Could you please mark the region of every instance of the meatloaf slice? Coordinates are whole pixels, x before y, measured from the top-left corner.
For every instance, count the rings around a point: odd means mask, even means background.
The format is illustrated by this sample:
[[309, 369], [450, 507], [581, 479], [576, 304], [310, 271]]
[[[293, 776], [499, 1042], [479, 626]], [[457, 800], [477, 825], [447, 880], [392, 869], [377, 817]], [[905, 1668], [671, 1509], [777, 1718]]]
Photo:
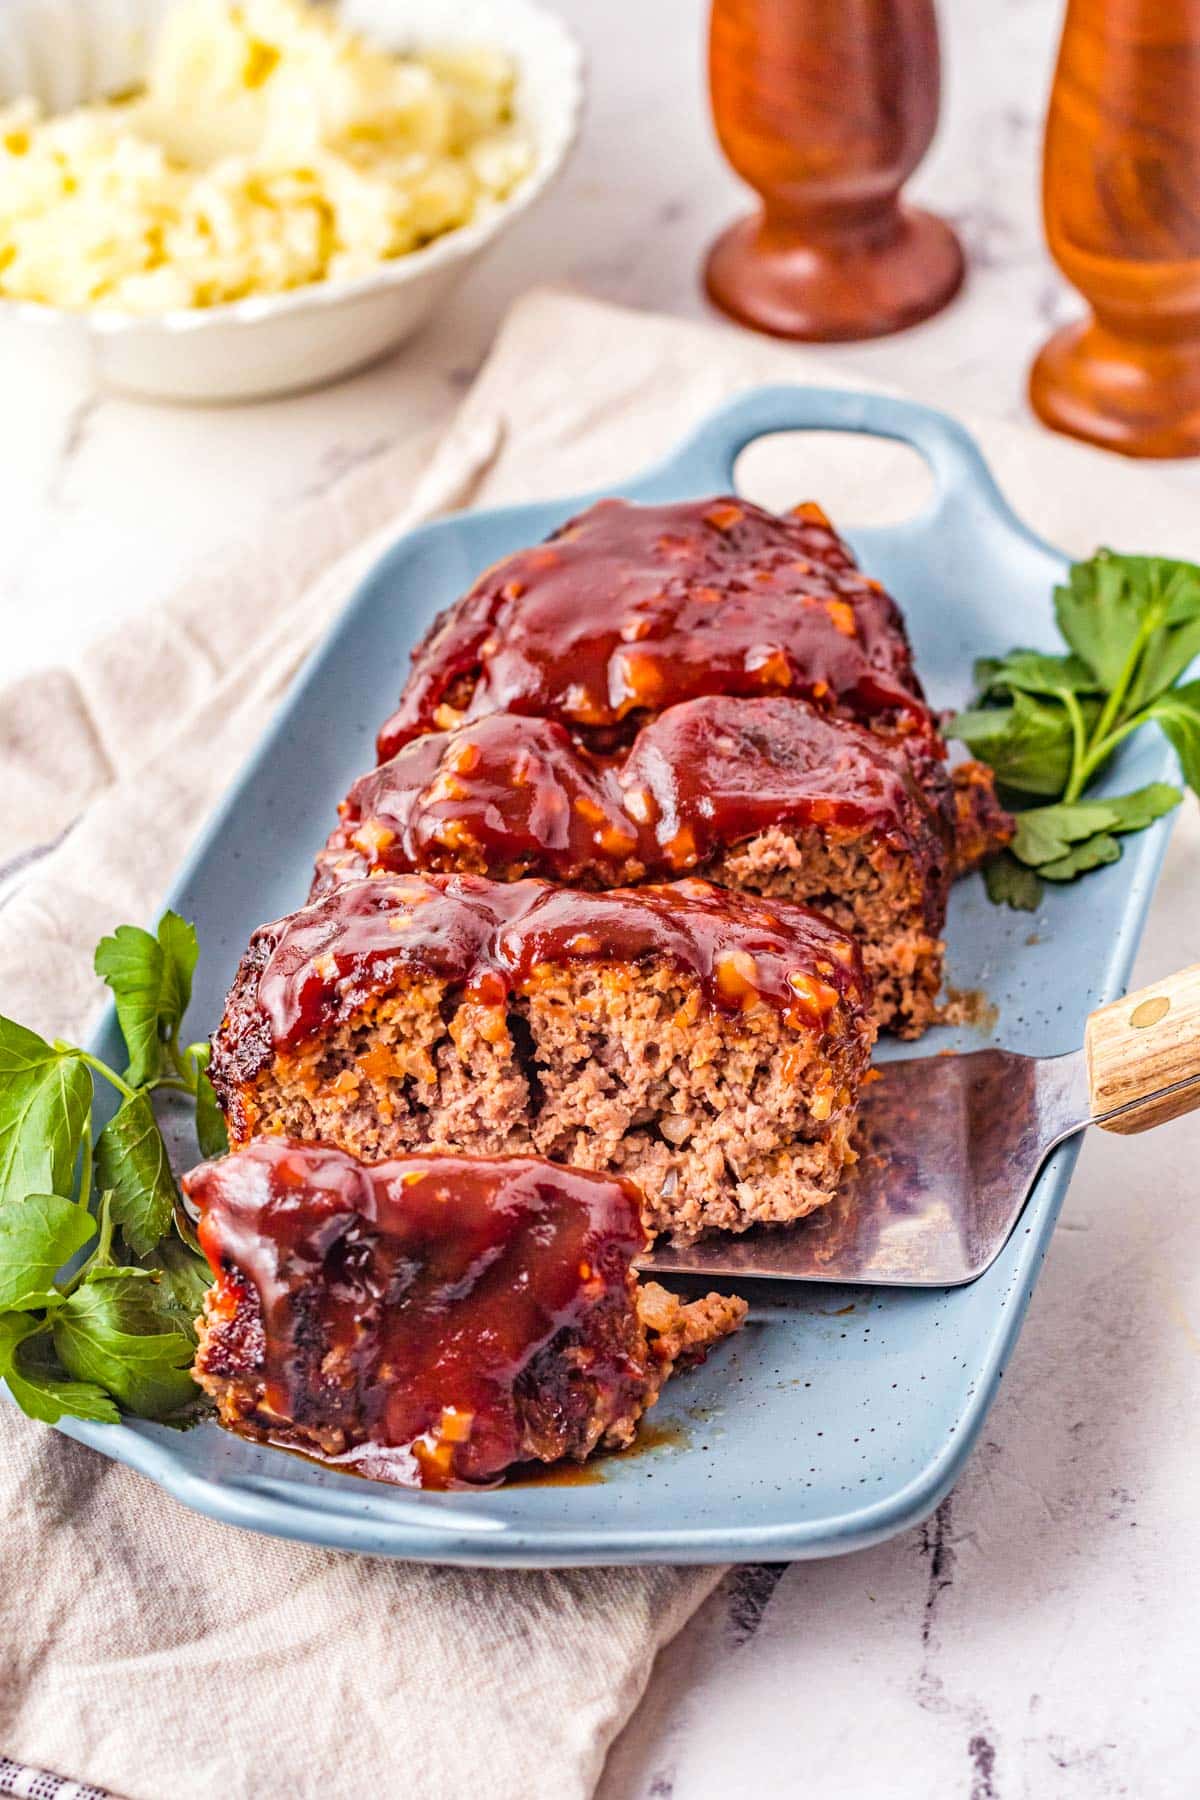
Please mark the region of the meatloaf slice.
[[594, 505], [537, 548], [520, 551], [496, 565], [438, 619], [418, 649], [397, 711], [378, 735], [379, 759], [386, 760], [414, 736], [501, 711], [554, 718], [598, 746], [627, 740], [643, 719], [683, 700], [714, 694], [801, 696], [829, 709], [937, 741], [936, 725], [922, 697], [900, 611], [878, 583], [866, 577], [821, 510], [808, 503], [781, 517], [732, 496], [649, 507], [611, 498]]
[[672, 1370], [702, 1360], [712, 1344], [742, 1323], [745, 1302], [713, 1294], [689, 1304], [636, 1278], [630, 1260], [646, 1246], [637, 1192], [629, 1183], [535, 1161], [416, 1156], [368, 1167], [340, 1150], [263, 1138], [191, 1173], [183, 1188], [200, 1213], [199, 1236], [215, 1276], [199, 1326], [196, 1379], [215, 1398], [221, 1423], [244, 1435], [295, 1447], [366, 1475], [440, 1488], [493, 1482], [512, 1464], [584, 1459], [596, 1449], [626, 1446]]
[[[559, 722], [499, 713], [449, 732], [418, 737], [355, 784], [341, 809], [341, 822], [317, 860], [314, 897], [345, 880], [422, 869], [482, 873], [505, 881], [531, 875], [595, 889], [695, 872], [718, 883], [810, 905], [861, 938], [879, 1027], [914, 1037], [935, 1019], [945, 951], [941, 938], [956, 849], [956, 796], [944, 763], [795, 699], [716, 697], [675, 705], [643, 726], [629, 750], [601, 757], [581, 746]], [[970, 815], [971, 851], [987, 826]]]
[[539, 1155], [636, 1179], [646, 1192], [646, 1225], [687, 1237], [707, 1228], [743, 1229], [754, 1221], [795, 1219], [830, 1199], [842, 1169], [874, 1035], [867, 980], [855, 942], [833, 923], [801, 907], [727, 892], [698, 881], [591, 894], [529, 880], [504, 885], [472, 876], [414, 875], [354, 882], [255, 934], [238, 973], [215, 1044], [211, 1072], [235, 1146], [263, 1132], [334, 1144], [370, 1161], [412, 1151]]

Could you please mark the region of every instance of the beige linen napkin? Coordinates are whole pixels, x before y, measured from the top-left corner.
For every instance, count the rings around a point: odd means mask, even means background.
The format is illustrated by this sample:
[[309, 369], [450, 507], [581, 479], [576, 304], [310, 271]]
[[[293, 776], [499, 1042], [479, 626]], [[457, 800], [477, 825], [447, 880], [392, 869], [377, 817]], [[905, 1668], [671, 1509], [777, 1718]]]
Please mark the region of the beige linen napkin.
[[[194, 1516], [141, 1478], [0, 1406], [0, 1751], [140, 1800], [407, 1792], [427, 1800], [586, 1795], [644, 1686], [655, 1654], [713, 1588], [721, 1571], [657, 1569], [532, 1573], [445, 1571], [332, 1554], [254, 1537]], [[390, 452], [270, 533], [217, 561], [153, 616], [98, 643], [75, 669], [34, 677], [0, 698], [0, 858], [12, 871], [0, 922], [0, 1009], [53, 1034], [84, 1031], [98, 1000], [89, 957], [96, 938], [122, 918], [149, 918], [195, 832], [232, 777], [298, 664], [392, 530], [446, 508], [619, 484], [719, 401], [755, 381], [826, 381], [821, 359], [723, 329], [634, 314], [562, 294], [533, 293], [513, 311], [473, 392], [429, 466], [421, 447]], [[1098, 539], [1200, 556], [1198, 508], [1166, 478], [1018, 427], [975, 423], [1002, 483], [1029, 522], [1070, 549], [1089, 550]], [[779, 450], [756, 476], [778, 499], [814, 492], [860, 522], [920, 491], [908, 460], [848, 441]]]

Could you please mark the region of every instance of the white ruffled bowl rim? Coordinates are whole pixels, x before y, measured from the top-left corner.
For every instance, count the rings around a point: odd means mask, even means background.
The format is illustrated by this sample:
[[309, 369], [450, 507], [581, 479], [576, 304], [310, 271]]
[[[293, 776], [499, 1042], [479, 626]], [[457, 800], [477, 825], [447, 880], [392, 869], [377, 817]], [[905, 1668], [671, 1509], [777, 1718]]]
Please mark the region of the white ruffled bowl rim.
[[[521, 18], [527, 28], [540, 33], [547, 63], [555, 63], [556, 105], [549, 131], [538, 144], [536, 167], [511, 196], [495, 204], [484, 216], [446, 232], [425, 246], [383, 263], [364, 275], [347, 279], [323, 279], [280, 293], [250, 296], [209, 306], [167, 310], [159, 313], [129, 313], [103, 307], [71, 308], [0, 295], [0, 318], [23, 319], [43, 325], [60, 321], [109, 339], [131, 335], [174, 336], [324, 310], [376, 292], [412, 283], [480, 252], [539, 199], [561, 172], [578, 136], [584, 101], [584, 59], [580, 44], [561, 18], [536, 0], [474, 0], [468, 11], [484, 23], [480, 36], [471, 41], [493, 43], [513, 54], [511, 35], [503, 30], [503, 19]], [[415, 46], [469, 39], [460, 31], [440, 36], [435, 29], [413, 33], [409, 40]], [[488, 20], [497, 22], [488, 36]], [[400, 10], [417, 13], [419, 6]]]

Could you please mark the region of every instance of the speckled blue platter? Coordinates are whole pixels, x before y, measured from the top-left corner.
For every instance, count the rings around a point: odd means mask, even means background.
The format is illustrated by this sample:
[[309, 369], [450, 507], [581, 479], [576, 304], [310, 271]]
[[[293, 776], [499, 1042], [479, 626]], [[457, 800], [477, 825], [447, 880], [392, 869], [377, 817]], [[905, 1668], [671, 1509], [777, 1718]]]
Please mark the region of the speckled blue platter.
[[[749, 1288], [751, 1323], [700, 1371], [674, 1382], [652, 1417], [654, 1445], [599, 1464], [587, 1485], [515, 1485], [476, 1495], [412, 1493], [333, 1473], [283, 1452], [248, 1445], [207, 1424], [183, 1433], [140, 1422], [111, 1426], [65, 1421], [70, 1435], [139, 1470], [201, 1513], [266, 1533], [333, 1547], [437, 1562], [515, 1566], [793, 1559], [866, 1547], [921, 1520], [951, 1487], [979, 1431], [1018, 1332], [1075, 1160], [1068, 1147], [1048, 1165], [1006, 1250], [977, 1283], [951, 1291]], [[374, 728], [393, 708], [413, 645], [435, 614], [494, 559], [544, 536], [597, 494], [459, 516], [412, 532], [384, 554], [316, 655], [168, 899], [197, 925], [204, 950], [191, 1019], [216, 1022], [229, 979], [252, 928], [303, 901], [313, 857], [352, 778], [371, 764]], [[864, 564], [903, 605], [932, 702], [953, 705], [969, 696], [972, 659], [1019, 643], [1054, 647], [1050, 595], [1065, 559], [1028, 532], [1008, 509], [970, 437], [944, 415], [887, 397], [801, 388], [752, 391], [713, 417], [664, 464], [622, 486], [628, 498], [661, 502], [730, 489], [735, 458], [756, 436], [792, 429], [840, 430], [906, 441], [923, 454], [935, 475], [934, 501], [913, 520], [850, 534]], [[985, 991], [998, 1010], [992, 1041], [1039, 1055], [1077, 1046], [1088, 1010], [1123, 990], [1165, 844], [1167, 822], [1126, 840], [1123, 860], [1088, 877], [1085, 888], [1049, 891], [1037, 918], [990, 906], [977, 876], [956, 890], [949, 928], [951, 981]], [[1157, 736], [1128, 744], [1114, 778], [1128, 786], [1170, 776], [1172, 761]], [[938, 1032], [923, 1049], [979, 1046], [978, 1032]], [[97, 1047], [118, 1060], [108, 1025]]]

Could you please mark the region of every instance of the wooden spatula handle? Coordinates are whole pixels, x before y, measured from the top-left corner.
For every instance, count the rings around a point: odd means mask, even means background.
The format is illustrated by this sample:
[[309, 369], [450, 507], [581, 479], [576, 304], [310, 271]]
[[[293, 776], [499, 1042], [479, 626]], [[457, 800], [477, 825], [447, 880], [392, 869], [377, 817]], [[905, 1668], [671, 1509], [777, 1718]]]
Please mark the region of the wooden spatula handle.
[[1086, 1027], [1085, 1042], [1092, 1118], [1108, 1130], [1126, 1134], [1140, 1132], [1200, 1107], [1200, 965], [1194, 965], [1155, 985], [1141, 989], [1090, 1014]]

